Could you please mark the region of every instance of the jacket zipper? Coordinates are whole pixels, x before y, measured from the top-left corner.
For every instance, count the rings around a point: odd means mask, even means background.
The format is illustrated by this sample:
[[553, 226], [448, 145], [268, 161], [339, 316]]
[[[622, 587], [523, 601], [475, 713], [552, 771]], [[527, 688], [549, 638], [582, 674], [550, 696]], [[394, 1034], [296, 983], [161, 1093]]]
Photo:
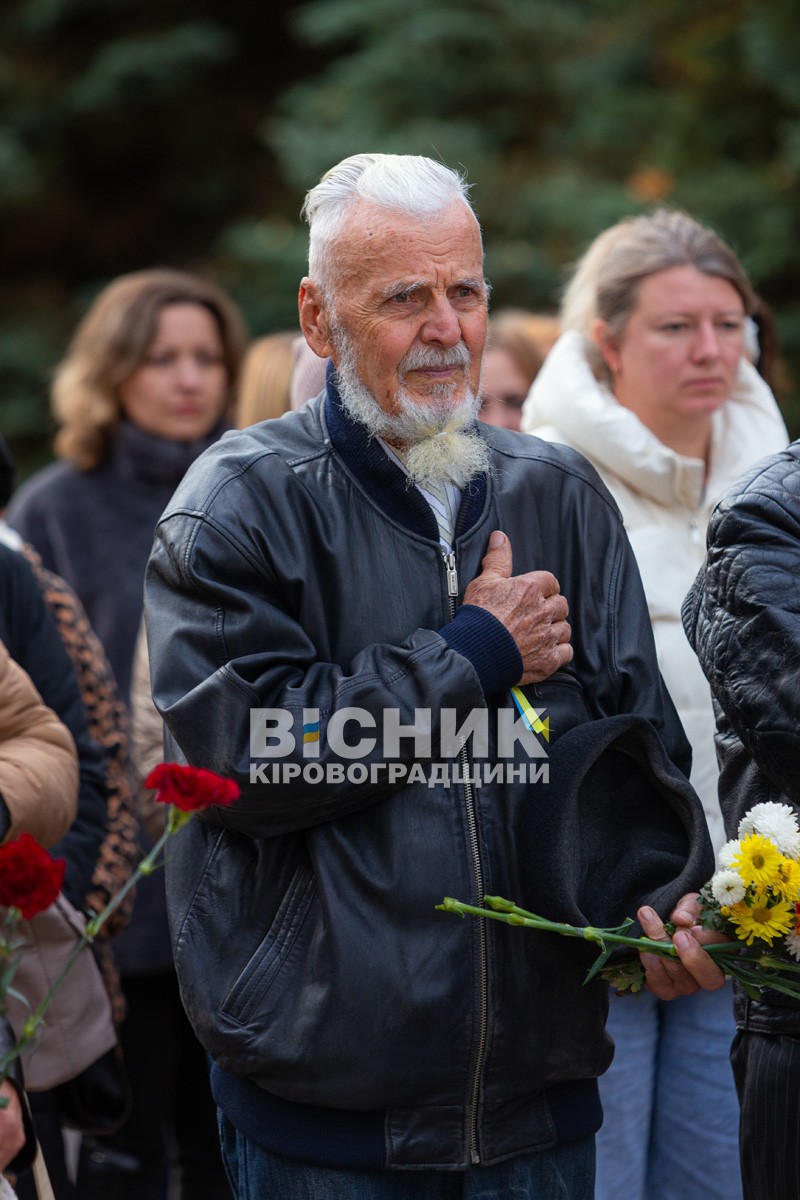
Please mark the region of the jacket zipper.
[[[468, 1127], [470, 1161], [474, 1166], [480, 1162], [478, 1147], [477, 1117], [481, 1075], [485, 1056], [488, 1024], [488, 965], [486, 925], [483, 921], [477, 921], [479, 986], [479, 1036], [470, 1094]], [[478, 903], [482, 903], [484, 887], [478, 840], [474, 792], [468, 777], [469, 757], [465, 745], [459, 754], [465, 791], [465, 809], [475, 885]], [[458, 592], [458, 578], [455, 552], [443, 552], [451, 621], [455, 615]]]

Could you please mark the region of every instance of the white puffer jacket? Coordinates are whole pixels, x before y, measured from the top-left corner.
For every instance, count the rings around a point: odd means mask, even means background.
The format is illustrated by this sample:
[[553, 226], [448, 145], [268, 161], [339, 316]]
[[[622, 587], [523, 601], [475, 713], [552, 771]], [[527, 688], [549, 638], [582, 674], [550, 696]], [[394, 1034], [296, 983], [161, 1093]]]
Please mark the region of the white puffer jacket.
[[681, 624], [681, 605], [704, 559], [706, 529], [712, 508], [723, 492], [758, 459], [786, 447], [788, 435], [773, 395], [752, 365], [742, 359], [733, 396], [713, 417], [711, 455], [706, 486], [704, 461], [679, 455], [661, 442], [631, 411], [621, 406], [607, 387], [597, 382], [589, 365], [583, 335], [569, 330], [555, 343], [534, 383], [523, 411], [523, 429], [546, 440], [565, 443], [585, 455], [597, 469], [620, 507], [644, 584], [661, 670], [693, 748], [692, 782], [702, 801], [715, 850], [725, 841], [717, 795], [717, 767], [714, 746], [714, 722], [710, 690]]

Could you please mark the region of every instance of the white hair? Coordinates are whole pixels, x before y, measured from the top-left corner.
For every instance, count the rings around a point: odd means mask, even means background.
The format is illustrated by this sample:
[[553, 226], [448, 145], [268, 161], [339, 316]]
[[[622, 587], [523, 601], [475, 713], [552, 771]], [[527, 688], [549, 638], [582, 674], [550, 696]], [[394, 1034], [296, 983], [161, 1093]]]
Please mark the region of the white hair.
[[301, 214], [310, 226], [308, 273], [325, 291], [330, 291], [329, 266], [332, 245], [341, 232], [349, 211], [360, 200], [411, 217], [428, 218], [442, 212], [455, 203], [463, 203], [474, 214], [468, 195], [468, 185], [461, 175], [442, 164], [424, 156], [368, 153], [362, 153], [345, 159], [330, 169], [306, 195]]

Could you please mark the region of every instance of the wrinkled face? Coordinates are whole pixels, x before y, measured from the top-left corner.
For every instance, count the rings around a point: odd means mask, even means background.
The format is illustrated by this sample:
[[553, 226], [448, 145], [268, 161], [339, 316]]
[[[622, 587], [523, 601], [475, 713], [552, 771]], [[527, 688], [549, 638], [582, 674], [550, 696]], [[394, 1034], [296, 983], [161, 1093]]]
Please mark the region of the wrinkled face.
[[206, 436], [220, 419], [225, 403], [228, 378], [219, 328], [212, 314], [204, 306], [188, 303], [165, 305], [160, 314], [155, 337], [143, 362], [119, 388], [119, 397], [123, 413], [129, 420], [147, 433], [179, 441], [192, 441]]
[[529, 389], [528, 379], [507, 350], [491, 346], [485, 353], [481, 381], [481, 408], [479, 414], [480, 419], [489, 424], [519, 431], [521, 427], [522, 408]]
[[398, 411], [398, 392], [423, 407], [435, 399], [460, 404], [470, 391], [477, 393], [486, 328], [487, 303], [480, 232], [474, 216], [463, 203], [455, 203], [443, 213], [424, 221], [359, 201], [348, 215], [346, 231], [337, 239], [335, 251], [336, 275], [335, 312], [331, 312], [310, 280], [301, 287], [301, 320], [305, 296], [319, 304], [313, 333], [302, 323], [308, 340], [318, 354], [331, 354], [337, 366], [341, 356], [343, 335], [352, 349], [357, 376], [386, 414]]
[[740, 294], [726, 279], [703, 274], [692, 266], [680, 266], [655, 273], [641, 281], [637, 304], [621, 337], [603, 343], [600, 332], [600, 349], [613, 374], [615, 397], [658, 434], [664, 427], [691, 420], [708, 419], [731, 395], [743, 349], [745, 310]]

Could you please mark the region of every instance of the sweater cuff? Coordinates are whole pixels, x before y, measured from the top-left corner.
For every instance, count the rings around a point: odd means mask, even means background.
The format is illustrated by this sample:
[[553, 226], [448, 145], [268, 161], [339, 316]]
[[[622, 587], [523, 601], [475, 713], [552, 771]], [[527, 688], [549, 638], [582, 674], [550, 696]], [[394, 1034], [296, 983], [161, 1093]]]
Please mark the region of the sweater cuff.
[[465, 604], [459, 608], [453, 621], [437, 631], [448, 645], [470, 662], [478, 676], [484, 695], [488, 697], [515, 686], [523, 675], [523, 661], [514, 639], [502, 623], [492, 614], [485, 609], [475, 605]]

